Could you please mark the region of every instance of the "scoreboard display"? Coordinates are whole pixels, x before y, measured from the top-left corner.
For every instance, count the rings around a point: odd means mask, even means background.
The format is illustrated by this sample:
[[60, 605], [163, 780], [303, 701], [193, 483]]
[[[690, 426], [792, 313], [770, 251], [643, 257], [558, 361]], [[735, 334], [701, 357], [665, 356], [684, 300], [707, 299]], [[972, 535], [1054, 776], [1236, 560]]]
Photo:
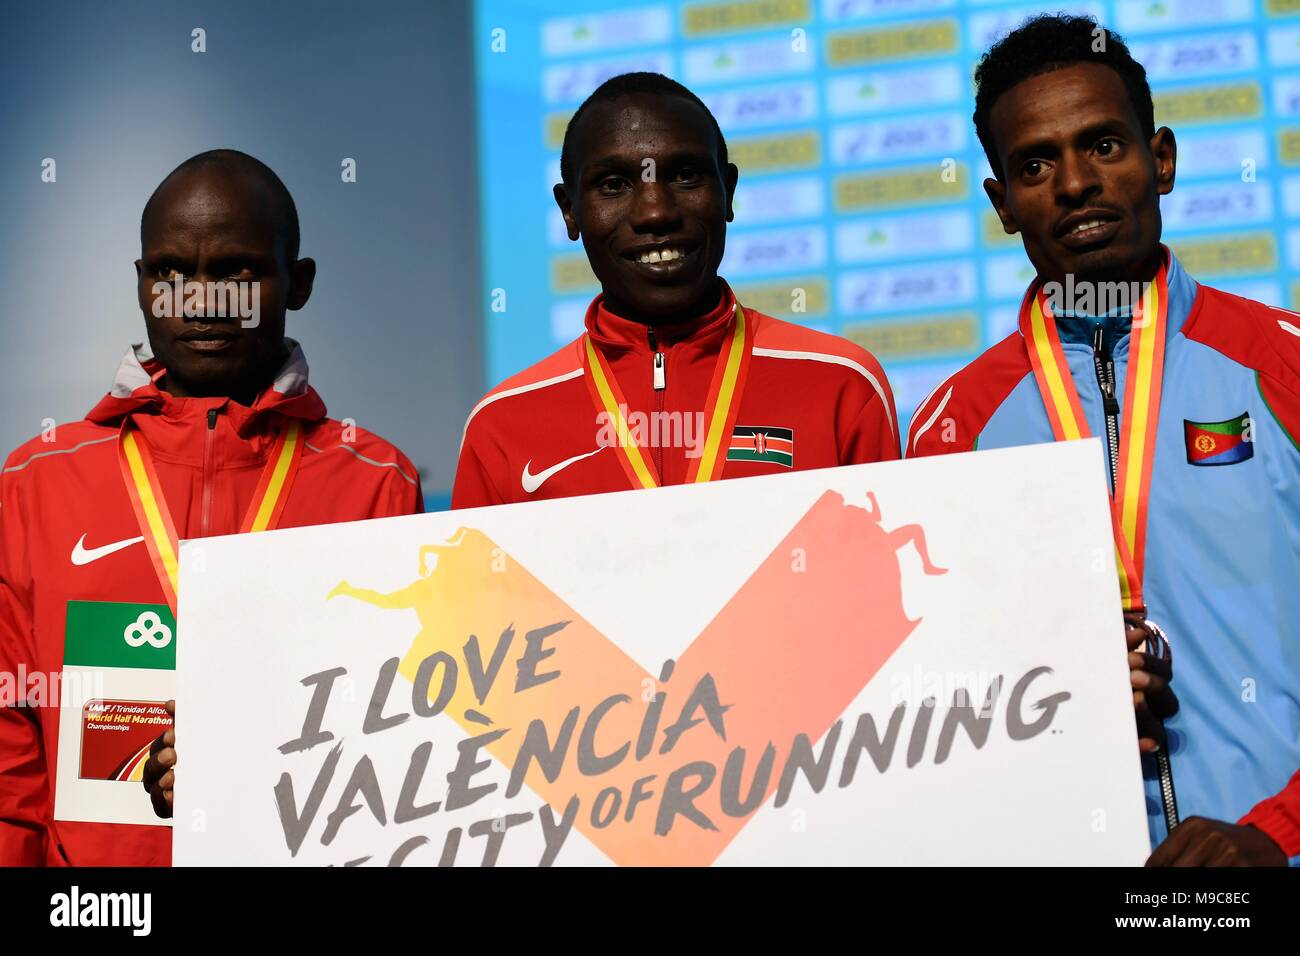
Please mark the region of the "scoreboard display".
[[1004, 235], [980, 184], [990, 172], [973, 127], [973, 69], [984, 49], [1025, 19], [1040, 12], [1087, 13], [1121, 35], [1147, 71], [1155, 99], [1157, 125], [1169, 125], [1178, 136], [1178, 185], [1163, 201], [1164, 236], [1193, 276], [1226, 290], [1292, 309], [1300, 302], [1300, 0], [1106, 0], [1050, 6], [990, 0], [740, 0], [646, 3], [624, 0], [478, 0], [475, 21], [487, 377], [494, 385], [580, 334], [586, 305], [599, 289], [579, 244], [568, 239], [552, 196], [565, 124], [580, 102], [607, 77], [630, 71], [657, 71], [680, 81], [706, 102], [719, 121], [740, 176], [722, 271], [743, 304], [856, 341], [879, 357], [893, 383], [903, 424], [930, 388], [1014, 329], [1020, 296], [1034, 275], [1017, 238]]

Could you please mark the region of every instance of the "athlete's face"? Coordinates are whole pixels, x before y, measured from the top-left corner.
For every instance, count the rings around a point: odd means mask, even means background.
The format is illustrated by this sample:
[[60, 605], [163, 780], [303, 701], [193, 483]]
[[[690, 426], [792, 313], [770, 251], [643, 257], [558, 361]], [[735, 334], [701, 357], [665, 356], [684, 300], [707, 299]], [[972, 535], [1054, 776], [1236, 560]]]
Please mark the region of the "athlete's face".
[[681, 321], [717, 305], [717, 271], [724, 253], [726, 225], [732, 218], [732, 200], [738, 175], [735, 165], [720, 167], [712, 124], [700, 107], [681, 97], [637, 94], [594, 105], [581, 117], [572, 142], [573, 183], [556, 185], [553, 192], [566, 221], [569, 239], [582, 239], [589, 262], [604, 291], [607, 306], [619, 315], [652, 323]]
[[990, 127], [1003, 170], [1003, 180], [987, 179], [984, 185], [1007, 233], [1021, 233], [1026, 252], [1042, 280], [1064, 282], [1067, 273], [1082, 281], [1142, 281], [1150, 278], [1158, 266], [1161, 229], [1159, 197], [1173, 190], [1177, 149], [1173, 132], [1163, 127], [1148, 141], [1118, 73], [1102, 64], [1081, 63], [1029, 78], [998, 97], [990, 113]]
[[[209, 168], [176, 177], [157, 195], [142, 228], [142, 257], [135, 262], [138, 281], [138, 296], [153, 353], [166, 370], [166, 388], [177, 395], [229, 396], [247, 404], [267, 384], [285, 359], [284, 331], [286, 310], [302, 308], [310, 294], [316, 266], [310, 258], [289, 263], [283, 225], [270, 189], [253, 178]], [[209, 314], [201, 306], [197, 315], [184, 315], [185, 297], [166, 299], [153, 288], [159, 281], [173, 287], [178, 274], [185, 281], [254, 283], [244, 294], [257, 296], [257, 324], [227, 308], [224, 316]]]

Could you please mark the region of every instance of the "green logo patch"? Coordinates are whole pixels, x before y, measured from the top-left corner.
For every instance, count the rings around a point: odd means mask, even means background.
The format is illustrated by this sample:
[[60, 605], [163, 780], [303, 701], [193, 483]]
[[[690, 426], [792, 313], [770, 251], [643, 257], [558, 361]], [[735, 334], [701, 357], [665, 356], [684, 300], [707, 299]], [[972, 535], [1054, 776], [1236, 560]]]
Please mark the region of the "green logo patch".
[[138, 668], [175, 670], [176, 622], [170, 608], [164, 605], [116, 602], [70, 601], [67, 607], [64, 666]]

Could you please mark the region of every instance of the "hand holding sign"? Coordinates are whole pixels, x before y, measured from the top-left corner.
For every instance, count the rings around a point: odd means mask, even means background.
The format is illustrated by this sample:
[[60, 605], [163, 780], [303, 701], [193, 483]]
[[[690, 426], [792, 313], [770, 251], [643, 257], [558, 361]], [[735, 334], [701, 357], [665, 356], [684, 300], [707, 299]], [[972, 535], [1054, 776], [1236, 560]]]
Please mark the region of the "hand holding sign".
[[[177, 755], [175, 747], [176, 737], [174, 729], [169, 729], [155, 740], [150, 749], [150, 756], [143, 770], [143, 786], [150, 795], [155, 813], [158, 817], [166, 819], [172, 817], [173, 794], [175, 779], [175, 767]], [[175, 708], [175, 700], [168, 700], [165, 705], [168, 714], [174, 718]]]
[[1288, 859], [1281, 847], [1262, 831], [1252, 826], [1246, 826], [1194, 816], [1184, 820], [1155, 851], [1146, 863], [1148, 867], [1233, 866], [1287, 866]]
[[1141, 649], [1151, 635], [1143, 623], [1143, 615], [1139, 612], [1125, 613], [1125, 633], [1129, 652], [1127, 656], [1139, 737], [1139, 748], [1142, 752], [1153, 753], [1164, 743], [1163, 721], [1177, 713], [1179, 704], [1170, 684], [1172, 680], [1172, 664], [1169, 658], [1156, 656]]

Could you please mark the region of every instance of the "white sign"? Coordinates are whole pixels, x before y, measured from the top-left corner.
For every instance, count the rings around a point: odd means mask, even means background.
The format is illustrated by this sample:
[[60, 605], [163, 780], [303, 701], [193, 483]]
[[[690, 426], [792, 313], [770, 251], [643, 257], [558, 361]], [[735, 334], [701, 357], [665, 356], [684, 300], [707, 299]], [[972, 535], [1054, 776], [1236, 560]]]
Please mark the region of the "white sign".
[[186, 542], [182, 547], [177, 707], [176, 863], [293, 865], [918, 864], [1140, 864], [1150, 851], [1100, 445], [1087, 441]]

